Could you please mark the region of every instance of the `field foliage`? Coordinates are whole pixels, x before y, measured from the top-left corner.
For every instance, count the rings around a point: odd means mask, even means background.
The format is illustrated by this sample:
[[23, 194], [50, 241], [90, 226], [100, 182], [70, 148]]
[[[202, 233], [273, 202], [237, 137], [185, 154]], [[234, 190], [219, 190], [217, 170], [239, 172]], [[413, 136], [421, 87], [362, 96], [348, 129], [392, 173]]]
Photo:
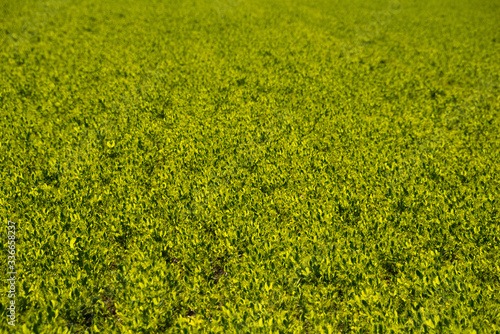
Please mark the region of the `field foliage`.
[[498, 333], [500, 329], [500, 120], [500, 6], [496, 0], [363, 1], [359, 0], [140, 0], [0, 0], [0, 218], [16, 222], [16, 328], [7, 324], [7, 228], [1, 230], [0, 332], [26, 333], [320, 333]]

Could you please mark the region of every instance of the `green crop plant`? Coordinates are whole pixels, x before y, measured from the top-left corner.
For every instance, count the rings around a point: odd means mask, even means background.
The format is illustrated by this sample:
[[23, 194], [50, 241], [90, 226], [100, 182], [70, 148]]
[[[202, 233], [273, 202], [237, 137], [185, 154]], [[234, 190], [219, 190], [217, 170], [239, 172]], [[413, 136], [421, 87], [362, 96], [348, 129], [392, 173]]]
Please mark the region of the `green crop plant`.
[[0, 332], [11, 333], [498, 333], [500, 329], [500, 202], [500, 77], [500, 6], [492, 0], [352, 0], [201, 0], [185, 1], [141, 0], [0, 0], [0, 216], [2, 220]]

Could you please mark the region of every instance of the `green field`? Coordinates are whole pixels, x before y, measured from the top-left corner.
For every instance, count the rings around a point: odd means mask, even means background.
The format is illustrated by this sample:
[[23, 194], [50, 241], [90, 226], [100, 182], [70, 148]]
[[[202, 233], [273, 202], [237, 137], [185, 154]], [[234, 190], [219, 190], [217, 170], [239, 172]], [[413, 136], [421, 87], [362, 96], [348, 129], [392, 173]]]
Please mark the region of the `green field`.
[[0, 217], [3, 223], [0, 245], [0, 333], [500, 333], [500, 2], [495, 0], [141, 0], [0, 0]]

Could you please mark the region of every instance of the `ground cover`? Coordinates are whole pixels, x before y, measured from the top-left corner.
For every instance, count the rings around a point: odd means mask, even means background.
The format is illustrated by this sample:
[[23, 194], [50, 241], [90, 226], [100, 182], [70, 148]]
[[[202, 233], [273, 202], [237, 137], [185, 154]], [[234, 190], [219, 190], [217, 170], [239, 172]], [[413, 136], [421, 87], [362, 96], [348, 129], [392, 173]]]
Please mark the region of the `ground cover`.
[[[31, 333], [182, 333], [374, 333], [397, 332], [491, 333], [500, 331], [499, 207], [500, 189], [499, 138], [500, 6], [493, 1], [410, 1], [242, 0], [238, 1], [0, 0], [0, 216], [2, 220], [0, 326], [2, 332]], [[11, 239], [15, 241], [15, 297], [9, 297], [9, 262]], [[15, 300], [15, 327], [9, 324], [10, 301]], [[15, 224], [15, 238], [9, 238], [8, 220]]]

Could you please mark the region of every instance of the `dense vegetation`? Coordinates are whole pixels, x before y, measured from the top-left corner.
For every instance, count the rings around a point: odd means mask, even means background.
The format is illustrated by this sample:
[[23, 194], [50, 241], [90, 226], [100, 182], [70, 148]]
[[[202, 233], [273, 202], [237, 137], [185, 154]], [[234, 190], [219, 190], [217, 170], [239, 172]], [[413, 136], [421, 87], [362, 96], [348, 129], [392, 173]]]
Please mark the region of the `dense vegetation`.
[[500, 4], [489, 0], [366, 1], [336, 0], [164, 0], [0, 0], [0, 216], [5, 227], [9, 219], [16, 224], [16, 328], [8, 324], [7, 228], [2, 230], [0, 324], [1, 332], [46, 333], [120, 332], [125, 333], [358, 333], [413, 332], [476, 333], [500, 331], [500, 136], [500, 28]]

